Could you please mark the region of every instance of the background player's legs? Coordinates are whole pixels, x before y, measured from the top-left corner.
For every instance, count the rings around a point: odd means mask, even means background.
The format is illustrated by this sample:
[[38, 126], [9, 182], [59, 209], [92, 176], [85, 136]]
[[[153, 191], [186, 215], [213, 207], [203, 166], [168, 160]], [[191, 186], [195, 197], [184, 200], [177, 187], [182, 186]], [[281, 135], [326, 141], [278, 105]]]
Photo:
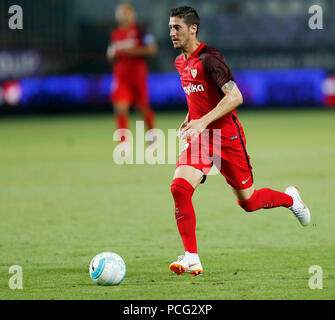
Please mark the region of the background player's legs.
[[114, 82], [112, 83], [111, 102], [112, 102], [115, 114], [116, 127], [119, 131], [120, 135], [119, 138], [122, 144], [126, 139], [126, 131], [129, 127], [129, 109], [134, 98], [131, 83], [125, 78], [121, 76], [115, 76]]
[[150, 106], [149, 95], [149, 91], [147, 83], [147, 75], [146, 73], [142, 74], [140, 72], [139, 78], [138, 78], [133, 86], [135, 106], [141, 113], [145, 122], [148, 131], [155, 127], [155, 115], [151, 107]]
[[192, 202], [192, 196], [195, 189], [201, 182], [203, 175], [201, 171], [190, 166], [184, 165], [176, 168], [171, 190], [175, 203], [175, 216], [178, 229], [182, 239], [185, 250], [191, 253], [197, 253], [197, 246], [195, 230], [196, 228], [196, 218]]
[[147, 104], [143, 105], [137, 105], [136, 107], [141, 113], [145, 122], [148, 131], [154, 128], [155, 126], [155, 115], [153, 111], [149, 105]]
[[129, 109], [130, 105], [128, 102], [124, 101], [118, 101], [114, 103], [114, 108], [116, 124], [117, 129], [119, 129], [120, 135], [120, 141], [123, 142], [126, 140], [126, 131], [129, 127]]

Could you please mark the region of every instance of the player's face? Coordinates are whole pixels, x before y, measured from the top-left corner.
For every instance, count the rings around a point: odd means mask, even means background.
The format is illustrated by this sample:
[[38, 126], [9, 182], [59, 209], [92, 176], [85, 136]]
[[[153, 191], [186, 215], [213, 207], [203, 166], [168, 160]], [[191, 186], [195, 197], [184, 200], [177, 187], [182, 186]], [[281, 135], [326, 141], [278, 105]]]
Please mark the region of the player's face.
[[122, 4], [117, 7], [115, 14], [116, 21], [121, 25], [128, 25], [134, 22], [135, 20], [135, 13], [134, 9], [130, 6], [126, 4]]
[[170, 31], [170, 35], [173, 45], [175, 49], [181, 49], [186, 48], [190, 40], [191, 35], [192, 33], [190, 29], [187, 25], [182, 18], [174, 17], [170, 17], [169, 25]]

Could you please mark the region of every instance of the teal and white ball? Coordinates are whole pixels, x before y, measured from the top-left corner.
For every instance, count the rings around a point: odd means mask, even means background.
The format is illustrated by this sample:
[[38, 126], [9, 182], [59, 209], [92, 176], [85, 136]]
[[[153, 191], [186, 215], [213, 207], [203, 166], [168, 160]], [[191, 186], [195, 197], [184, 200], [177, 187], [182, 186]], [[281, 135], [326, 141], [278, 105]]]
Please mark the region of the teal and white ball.
[[111, 252], [102, 252], [95, 256], [91, 261], [89, 269], [90, 275], [92, 279], [96, 284], [101, 285], [107, 286], [116, 285], [120, 284], [123, 280], [126, 274], [126, 266], [122, 258], [118, 254]]

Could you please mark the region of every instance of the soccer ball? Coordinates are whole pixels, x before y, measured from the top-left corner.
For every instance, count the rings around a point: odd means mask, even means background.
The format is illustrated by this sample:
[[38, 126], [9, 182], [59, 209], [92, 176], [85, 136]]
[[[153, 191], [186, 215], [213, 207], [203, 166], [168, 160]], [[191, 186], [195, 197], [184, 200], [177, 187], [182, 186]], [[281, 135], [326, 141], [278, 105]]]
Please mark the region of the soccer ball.
[[95, 256], [92, 260], [89, 268], [90, 276], [94, 283], [101, 285], [107, 286], [116, 285], [120, 284], [123, 280], [126, 274], [126, 266], [122, 258], [118, 254], [111, 252], [102, 252]]

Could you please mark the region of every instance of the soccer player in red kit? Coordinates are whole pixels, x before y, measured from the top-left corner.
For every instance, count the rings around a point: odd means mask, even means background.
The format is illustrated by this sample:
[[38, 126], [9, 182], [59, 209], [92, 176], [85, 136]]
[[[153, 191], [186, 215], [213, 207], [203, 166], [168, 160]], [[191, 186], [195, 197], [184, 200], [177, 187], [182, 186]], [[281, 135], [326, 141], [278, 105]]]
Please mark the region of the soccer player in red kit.
[[172, 184], [171, 189], [175, 204], [175, 218], [185, 251], [185, 255], [179, 257], [177, 261], [171, 263], [170, 270], [178, 275], [188, 271], [193, 277], [204, 272], [197, 252], [196, 229], [196, 218], [192, 202], [192, 196], [196, 187], [204, 181], [214, 163], [231, 187], [239, 205], [248, 213], [262, 208], [267, 209], [282, 206], [289, 208], [304, 227], [310, 223], [310, 211], [302, 201], [298, 191], [294, 186], [287, 187], [284, 193], [267, 188], [259, 189], [254, 189], [252, 170], [249, 156], [246, 149], [246, 141], [242, 126], [237, 117], [236, 107], [242, 104], [243, 98], [234, 80], [233, 74], [227, 65], [225, 59], [218, 50], [198, 41], [197, 37], [200, 21], [198, 14], [193, 8], [184, 6], [171, 10], [169, 24], [171, 40], [175, 49], [180, 49], [182, 53], [175, 59], [175, 65], [180, 75], [182, 85], [186, 94], [189, 112], [179, 129], [179, 137], [187, 141], [186, 147], [179, 157]]
[[148, 70], [145, 57], [156, 55], [158, 49], [153, 35], [148, 33], [144, 33], [140, 27], [136, 24], [136, 13], [132, 5], [128, 3], [122, 3], [116, 7], [115, 16], [118, 26], [111, 34], [110, 39], [110, 44], [107, 50], [107, 57], [108, 61], [113, 61], [113, 65], [114, 81], [112, 85], [111, 100], [113, 104], [116, 116], [116, 124], [118, 129], [120, 129], [120, 137], [121, 143], [126, 142], [126, 130], [122, 132], [122, 129], [128, 129], [129, 125], [129, 116], [128, 114], [130, 106], [133, 105], [142, 113], [148, 130], [154, 129], [154, 113], [149, 104], [149, 97], [147, 85], [147, 78]]

